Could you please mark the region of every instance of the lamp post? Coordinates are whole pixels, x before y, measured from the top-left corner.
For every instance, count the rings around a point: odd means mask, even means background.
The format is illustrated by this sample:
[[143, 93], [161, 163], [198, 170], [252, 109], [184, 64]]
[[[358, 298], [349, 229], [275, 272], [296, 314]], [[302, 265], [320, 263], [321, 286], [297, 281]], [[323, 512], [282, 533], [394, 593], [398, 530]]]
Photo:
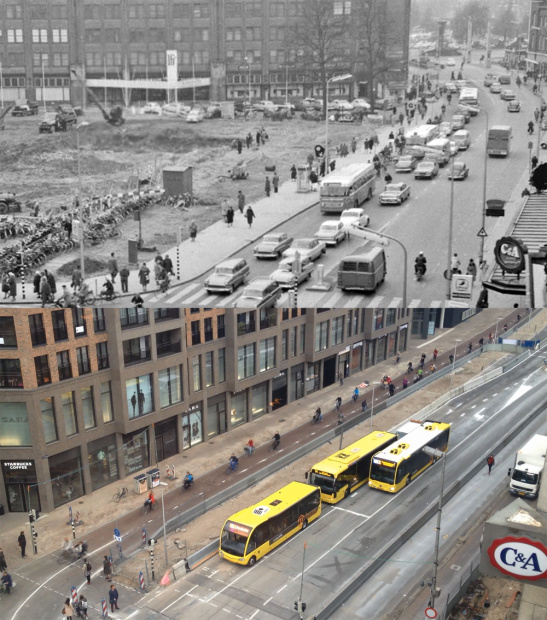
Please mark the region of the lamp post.
[[451, 296], [451, 286], [452, 274], [451, 263], [452, 253], [453, 231], [453, 222], [454, 200], [454, 164], [455, 154], [451, 154], [451, 186], [450, 193], [449, 216], [448, 241], [447, 264], [448, 287], [447, 294], [447, 299], [450, 300]]
[[246, 55], [244, 59], [247, 66], [248, 72], [248, 93], [249, 109], [251, 106], [251, 67], [249, 58]]
[[450, 383], [450, 390], [452, 386], [452, 384], [453, 378], [455, 370], [455, 366], [456, 354], [457, 343], [461, 342], [463, 340], [459, 339], [456, 339], [455, 342], [453, 358], [452, 363], [452, 367]]
[[78, 206], [79, 228], [80, 258], [80, 266], [82, 281], [85, 280], [85, 266], [84, 243], [84, 223], [83, 219], [84, 217], [82, 197], [81, 159], [80, 154], [80, 128], [89, 124], [88, 122], [83, 122], [76, 126], [77, 156], [78, 184]]
[[374, 402], [375, 386], [379, 384], [380, 386], [381, 382], [375, 381], [373, 382], [372, 383], [372, 401], [371, 406], [370, 427], [372, 431], [373, 419]]
[[538, 88], [539, 107], [540, 113], [538, 125], [537, 141], [536, 146], [536, 156], [539, 162], [540, 149], [541, 137], [541, 130], [542, 122], [544, 114], [542, 110], [543, 101], [542, 98], [542, 84], [540, 80]]
[[434, 609], [435, 607], [435, 599], [437, 596], [437, 577], [439, 557], [439, 549], [441, 522], [443, 502], [446, 456], [445, 452], [425, 446], [422, 451], [426, 454], [435, 459], [442, 459], [442, 466], [441, 483], [437, 519], [435, 542], [434, 561], [434, 569], [433, 576], [430, 583], [430, 590], [431, 594], [430, 599], [430, 607]]
[[[487, 179], [488, 146], [489, 117], [487, 112], [483, 109], [485, 115], [486, 121], [485, 143], [484, 166], [483, 189], [482, 212], [482, 229], [485, 230], [486, 222], [486, 201]], [[484, 255], [485, 237], [481, 235], [480, 240], [479, 269], [482, 269], [484, 265]]]
[[503, 317], [497, 317], [495, 333], [494, 340], [494, 344], [496, 343], [497, 339], [498, 327], [499, 321], [503, 320]]
[[329, 84], [332, 83], [346, 80], [352, 78], [352, 74], [344, 74], [342, 75], [334, 76], [326, 80], [326, 85], [325, 108], [325, 176], [329, 174], [328, 155], [328, 124], [329, 120], [328, 109], [328, 102]]

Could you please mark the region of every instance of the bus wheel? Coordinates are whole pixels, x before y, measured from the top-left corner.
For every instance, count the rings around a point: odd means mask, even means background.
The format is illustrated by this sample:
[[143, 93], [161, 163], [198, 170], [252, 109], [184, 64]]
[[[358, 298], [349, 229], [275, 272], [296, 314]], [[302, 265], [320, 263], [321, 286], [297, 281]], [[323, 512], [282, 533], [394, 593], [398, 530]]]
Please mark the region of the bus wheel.
[[371, 200], [372, 198], [372, 188], [369, 188], [368, 194], [368, 198], [366, 199]]
[[251, 567], [256, 563], [256, 558], [255, 556], [251, 556], [250, 560], [249, 558], [248, 566]]
[[306, 529], [308, 525], [308, 523], [306, 519], [304, 519], [302, 523], [302, 530]]
[[350, 495], [350, 491], [349, 487], [345, 490], [344, 494], [344, 498], [346, 498]]
[[409, 475], [406, 481], [406, 486], [408, 486], [410, 484], [411, 480], [411, 475]]

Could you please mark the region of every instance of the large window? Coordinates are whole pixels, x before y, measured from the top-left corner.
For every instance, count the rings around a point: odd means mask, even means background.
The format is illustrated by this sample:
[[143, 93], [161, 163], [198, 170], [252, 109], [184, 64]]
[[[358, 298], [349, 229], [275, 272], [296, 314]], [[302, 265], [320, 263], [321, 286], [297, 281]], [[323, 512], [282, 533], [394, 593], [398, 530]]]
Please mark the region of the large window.
[[53, 327], [54, 338], [56, 342], [68, 339], [67, 325], [65, 319], [65, 310], [55, 310], [57, 311], [52, 311], [51, 315]]
[[256, 311], [246, 312], [238, 313], [237, 318], [237, 330], [238, 335], [242, 335], [252, 333], [256, 331], [255, 319]]
[[154, 409], [153, 402], [152, 374], [148, 374], [130, 379], [126, 381], [126, 394], [128, 406], [128, 413], [130, 419], [151, 413]]
[[17, 348], [17, 341], [13, 316], [7, 316], [5, 317], [0, 317], [0, 349], [7, 348]]
[[238, 348], [238, 381], [252, 376], [255, 374], [255, 343], [244, 345]]
[[327, 349], [328, 345], [328, 321], [324, 321], [316, 325], [315, 344], [315, 352], [321, 351]]
[[120, 316], [120, 322], [122, 328], [128, 328], [146, 324], [148, 324], [148, 310], [143, 308], [122, 308], [119, 310]]
[[23, 447], [32, 445], [26, 403], [14, 402], [3, 402], [0, 411], [0, 447]]
[[87, 328], [85, 319], [84, 314], [84, 310], [81, 308], [72, 308], [72, 314], [74, 329], [74, 333], [75, 337], [81, 337], [87, 335]]
[[163, 408], [182, 401], [182, 365], [176, 365], [158, 372], [159, 391], [160, 407]]
[[180, 312], [178, 308], [154, 308], [154, 318], [156, 322], [178, 319], [180, 315]]
[[305, 326], [301, 324], [300, 331], [300, 354], [304, 354], [305, 353], [306, 341], [306, 333]]
[[200, 391], [202, 388], [201, 363], [201, 355], [193, 356], [192, 365], [193, 387], [194, 392]]
[[193, 345], [197, 345], [201, 344], [200, 322], [201, 321], [197, 320], [191, 322], [191, 344]]
[[285, 362], [288, 358], [288, 330], [283, 330], [282, 333], [282, 341], [281, 360]]
[[0, 388], [24, 388], [20, 365], [20, 359], [0, 359]]
[[94, 331], [97, 333], [106, 331], [106, 323], [104, 309], [100, 308], [93, 308], [93, 319]]
[[109, 422], [113, 421], [113, 408], [112, 404], [111, 383], [110, 381], [105, 382], [101, 383], [100, 387], [101, 393], [101, 401], [103, 421], [105, 424]]
[[96, 427], [95, 416], [94, 403], [93, 392], [91, 387], [81, 389], [82, 408], [84, 421], [84, 428], [87, 430]]
[[[297, 328], [298, 327], [294, 326], [290, 328], [290, 353], [291, 357], [295, 357], [297, 354]], [[304, 326], [301, 326], [301, 331], [304, 331]]]
[[205, 342], [208, 342], [213, 340], [214, 334], [213, 336], [212, 318], [208, 317], [204, 319], [204, 338]]
[[47, 355], [43, 355], [34, 358], [37, 381], [37, 384], [40, 386], [45, 385], [51, 383], [51, 376], [49, 366], [48, 357]]
[[226, 348], [218, 349], [218, 383], [222, 383], [226, 381], [226, 377], [225, 358]]
[[46, 444], [56, 441], [58, 437], [54, 407], [54, 401], [53, 397], [40, 400], [40, 406], [45, 440]]
[[62, 394], [62, 402], [63, 414], [65, 425], [66, 435], [68, 436], [75, 435], [78, 431], [74, 399], [74, 392], [70, 391]]
[[68, 349], [67, 351], [61, 351], [56, 354], [57, 360], [57, 364], [59, 376], [59, 380], [64, 380], [72, 378], [72, 371], [69, 353]]
[[273, 308], [265, 308], [260, 310], [260, 329], [266, 329], [270, 327], [273, 327], [277, 325], [277, 319], [278, 313], [277, 309]]
[[373, 330], [379, 330], [383, 329], [384, 325], [384, 314], [385, 310], [382, 308], [375, 308], [373, 312], [374, 312], [373, 317]]
[[90, 373], [91, 371], [91, 367], [89, 357], [88, 346], [85, 346], [76, 348], [76, 355], [77, 359], [78, 369], [79, 376]]
[[150, 336], [143, 336], [123, 341], [124, 364], [126, 366], [147, 361], [151, 359], [150, 342]]
[[118, 471], [115, 436], [111, 435], [89, 443], [88, 446], [88, 456], [89, 472], [93, 491], [110, 484], [118, 479]]
[[332, 321], [331, 326], [332, 324], [331, 341], [331, 346], [337, 345], [342, 343], [344, 339], [344, 317], [342, 316], [340, 317], [335, 317]]
[[156, 352], [158, 357], [179, 353], [181, 350], [181, 335], [180, 329], [174, 329], [169, 331], [161, 332], [156, 334]]
[[32, 345], [35, 346], [43, 345], [47, 343], [46, 335], [43, 323], [43, 314], [33, 314], [28, 317]]
[[108, 343], [106, 341], [97, 343], [96, 348], [98, 370], [101, 370], [109, 368]]
[[212, 351], [205, 353], [205, 386], [210, 387], [214, 385], [214, 354]]
[[225, 336], [225, 315], [222, 314], [217, 316], [217, 338], [224, 338]]
[[261, 372], [275, 368], [276, 361], [275, 358], [275, 350], [276, 338], [272, 337], [260, 341], [260, 353], [259, 357], [260, 371]]

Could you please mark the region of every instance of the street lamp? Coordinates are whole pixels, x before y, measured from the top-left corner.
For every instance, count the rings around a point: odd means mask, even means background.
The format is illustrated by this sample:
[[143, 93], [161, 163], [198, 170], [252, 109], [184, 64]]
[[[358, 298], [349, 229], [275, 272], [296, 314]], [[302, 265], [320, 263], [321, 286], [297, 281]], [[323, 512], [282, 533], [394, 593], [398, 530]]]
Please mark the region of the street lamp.
[[85, 279], [85, 267], [84, 244], [84, 219], [82, 196], [81, 162], [80, 151], [80, 128], [88, 125], [89, 123], [85, 121], [76, 126], [77, 156], [78, 182], [78, 206], [79, 228], [80, 258], [80, 266], [82, 281]]
[[246, 55], [244, 59], [247, 66], [248, 72], [248, 93], [249, 109], [251, 106], [251, 67], [249, 58]]
[[460, 339], [456, 339], [455, 342], [453, 358], [452, 363], [452, 367], [450, 383], [450, 390], [452, 386], [452, 384], [453, 378], [455, 370], [455, 365], [456, 353], [457, 343], [461, 342], [462, 340]]
[[[487, 112], [483, 109], [485, 116], [486, 122], [484, 166], [483, 189], [482, 212], [482, 230], [485, 230], [486, 222], [486, 201], [487, 179], [488, 146], [489, 117]], [[480, 236], [479, 270], [484, 267], [484, 256], [485, 236]]]
[[435, 459], [442, 459], [442, 466], [441, 483], [437, 519], [435, 542], [434, 572], [430, 584], [430, 590], [431, 594], [430, 599], [430, 607], [434, 609], [435, 607], [435, 599], [438, 595], [437, 590], [437, 577], [439, 558], [439, 550], [440, 534], [443, 500], [446, 457], [446, 453], [440, 450], [431, 448], [427, 446], [421, 450], [426, 454]]
[[343, 81], [352, 78], [352, 74], [344, 74], [342, 75], [334, 76], [328, 79], [326, 83], [326, 95], [324, 99], [325, 103], [325, 166], [325, 175], [327, 175], [329, 171], [328, 158], [328, 123], [329, 119], [328, 110], [328, 102], [329, 84], [331, 83]]
[[503, 320], [503, 318], [501, 317], [497, 317], [496, 328], [495, 330], [494, 343], [495, 344], [497, 340], [498, 327], [499, 321]]
[[447, 299], [450, 300], [451, 296], [451, 289], [452, 271], [451, 266], [453, 234], [453, 222], [454, 200], [454, 161], [456, 154], [451, 154], [451, 186], [450, 193], [449, 216], [448, 242], [447, 263], [447, 276], [448, 284]]
[[374, 381], [373, 383], [372, 381], [372, 399], [371, 408], [370, 425], [372, 431], [373, 417], [374, 403], [375, 385], [379, 385], [382, 383], [378, 381]]

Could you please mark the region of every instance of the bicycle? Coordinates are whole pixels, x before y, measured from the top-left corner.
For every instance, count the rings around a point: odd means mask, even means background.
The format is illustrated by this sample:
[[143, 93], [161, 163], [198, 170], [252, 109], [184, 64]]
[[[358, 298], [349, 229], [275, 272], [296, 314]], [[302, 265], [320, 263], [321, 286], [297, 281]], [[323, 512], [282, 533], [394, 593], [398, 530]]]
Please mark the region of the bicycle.
[[225, 475], [229, 475], [233, 472], [237, 471], [237, 470], [239, 466], [239, 462], [231, 462], [228, 466], [225, 473], [227, 474]]
[[275, 440], [270, 444], [269, 448], [269, 452], [272, 452], [278, 448], [280, 444], [280, 441], [276, 440]]
[[156, 510], [158, 507], [158, 503], [159, 502], [155, 501], [151, 503], [145, 503], [141, 509], [141, 515], [145, 516], [148, 512]]
[[125, 487], [121, 488], [123, 489], [117, 491], [113, 496], [113, 501], [118, 504], [120, 500], [124, 497], [128, 496], [128, 489]]
[[254, 447], [249, 446], [245, 446], [244, 449], [244, 457], [247, 458], [251, 456], [254, 453], [255, 449]]

